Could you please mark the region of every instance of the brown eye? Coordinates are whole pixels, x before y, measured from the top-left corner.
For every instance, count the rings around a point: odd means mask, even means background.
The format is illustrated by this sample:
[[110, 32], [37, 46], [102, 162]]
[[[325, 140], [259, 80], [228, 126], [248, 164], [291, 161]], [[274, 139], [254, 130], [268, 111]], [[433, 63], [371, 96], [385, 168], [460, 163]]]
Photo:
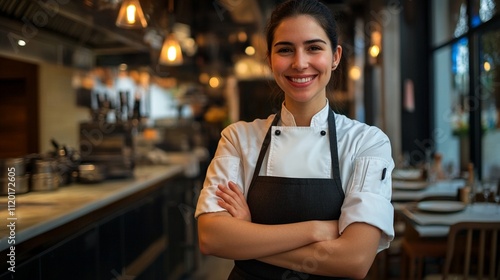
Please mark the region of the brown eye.
[[288, 53], [293, 51], [289, 48], [281, 48], [277, 50], [277, 53]]
[[310, 45], [309, 50], [314, 51], [319, 51], [324, 49], [319, 46], [311, 46]]

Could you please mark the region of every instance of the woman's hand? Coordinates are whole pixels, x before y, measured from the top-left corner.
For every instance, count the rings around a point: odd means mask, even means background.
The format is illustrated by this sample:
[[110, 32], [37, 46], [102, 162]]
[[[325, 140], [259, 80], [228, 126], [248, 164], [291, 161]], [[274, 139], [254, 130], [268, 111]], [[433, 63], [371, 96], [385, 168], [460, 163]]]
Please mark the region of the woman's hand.
[[238, 187], [234, 182], [229, 182], [227, 187], [223, 185], [218, 185], [218, 189], [216, 195], [221, 198], [218, 202], [219, 206], [225, 209], [235, 218], [251, 222], [251, 214], [247, 203], [245, 198], [243, 194]]

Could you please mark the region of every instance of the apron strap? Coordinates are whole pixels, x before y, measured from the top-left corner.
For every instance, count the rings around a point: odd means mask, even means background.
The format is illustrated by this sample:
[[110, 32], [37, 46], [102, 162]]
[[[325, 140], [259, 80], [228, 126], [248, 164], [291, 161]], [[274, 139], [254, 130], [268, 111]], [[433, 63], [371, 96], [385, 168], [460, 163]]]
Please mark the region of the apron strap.
[[[340, 167], [339, 162], [337, 137], [336, 128], [335, 117], [332, 109], [330, 109], [329, 112], [328, 116], [329, 128], [329, 133], [330, 147], [332, 164], [333, 178], [338, 188], [336, 188], [342, 190], [342, 186], [340, 174]], [[344, 194], [342, 191], [341, 195], [343, 196]]]
[[255, 181], [255, 178], [259, 175], [262, 163], [267, 150], [271, 140], [271, 135], [272, 127], [277, 125], [280, 119], [281, 114], [281, 110], [279, 110], [276, 114], [272, 123], [267, 132], [262, 145], [261, 148], [254, 171], [251, 183], [248, 190], [248, 193], [253, 186]]

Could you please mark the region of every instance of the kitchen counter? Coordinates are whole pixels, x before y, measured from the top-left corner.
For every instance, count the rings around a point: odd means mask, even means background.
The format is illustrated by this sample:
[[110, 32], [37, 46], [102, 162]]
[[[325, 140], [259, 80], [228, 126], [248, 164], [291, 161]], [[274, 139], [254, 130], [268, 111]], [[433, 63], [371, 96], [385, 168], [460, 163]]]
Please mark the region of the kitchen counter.
[[[184, 172], [184, 166], [180, 164], [170, 164], [168, 165], [138, 166], [134, 171], [134, 178], [119, 180], [111, 180], [96, 184], [72, 184], [68, 186], [63, 186], [54, 191], [42, 192], [31, 192], [23, 194], [18, 194], [14, 197], [15, 208], [10, 209], [14, 212], [8, 211], [8, 203], [9, 197], [5, 196], [0, 197], [0, 220], [4, 221], [0, 231], [0, 252], [10, 247], [9, 238], [15, 238], [15, 246], [23, 242], [92, 213], [111, 204], [129, 197], [133, 197], [136, 193], [142, 192], [168, 179]], [[9, 224], [15, 224], [15, 228], [8, 228]], [[10, 207], [14, 206], [10, 203]]]

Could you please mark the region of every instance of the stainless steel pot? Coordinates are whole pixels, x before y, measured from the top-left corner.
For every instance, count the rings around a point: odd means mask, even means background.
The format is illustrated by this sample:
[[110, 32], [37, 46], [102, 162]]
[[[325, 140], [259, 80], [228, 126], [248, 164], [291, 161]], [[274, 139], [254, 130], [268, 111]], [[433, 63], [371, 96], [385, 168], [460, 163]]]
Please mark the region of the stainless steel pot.
[[29, 191], [29, 175], [23, 175], [21, 176], [14, 176], [10, 177], [0, 178], [0, 195], [12, 195], [26, 193]]
[[31, 177], [31, 190], [34, 191], [51, 191], [56, 190], [59, 188], [60, 182], [60, 177], [58, 173], [54, 172], [52, 173], [42, 173], [32, 174]]
[[58, 189], [61, 183], [60, 175], [57, 169], [57, 164], [56, 160], [50, 159], [39, 159], [34, 162], [33, 172], [31, 175], [31, 187], [30, 187], [32, 191], [50, 191]]
[[14, 168], [13, 173], [17, 176], [24, 176], [26, 173], [26, 160], [23, 158], [7, 158], [3, 159], [0, 159], [0, 178], [6, 178], [10, 175], [8, 175], [8, 171]]
[[57, 171], [57, 163], [55, 160], [49, 159], [39, 159], [41, 160], [36, 160], [34, 164], [33, 174], [53, 173], [56, 173]]

